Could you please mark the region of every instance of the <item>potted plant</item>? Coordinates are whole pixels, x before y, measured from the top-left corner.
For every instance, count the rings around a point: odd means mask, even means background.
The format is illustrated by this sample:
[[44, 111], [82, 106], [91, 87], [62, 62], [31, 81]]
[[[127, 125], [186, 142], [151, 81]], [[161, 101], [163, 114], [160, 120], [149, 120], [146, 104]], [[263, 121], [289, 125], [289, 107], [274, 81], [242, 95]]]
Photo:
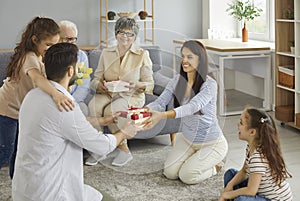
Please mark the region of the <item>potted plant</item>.
[[116, 13], [112, 11], [108, 11], [107, 14], [108, 20], [114, 20], [114, 18], [116, 15]]
[[228, 3], [228, 7], [229, 6], [226, 10], [228, 13], [229, 11], [229, 15], [234, 17], [235, 18], [239, 21], [242, 21], [243, 19], [244, 25], [244, 26], [242, 30], [242, 40], [243, 42], [247, 42], [248, 40], [248, 32], [246, 28], [246, 21], [248, 21], [252, 20], [256, 17], [260, 16], [260, 14], [263, 10], [261, 8], [255, 7], [253, 3], [250, 2], [250, 0], [242, 1], [244, 0], [234, 0], [230, 3]]
[[293, 40], [289, 41], [290, 45], [291, 54], [294, 54], [295, 52], [295, 42], [296, 41]]
[[145, 11], [140, 11], [138, 14], [141, 20], [145, 20], [148, 15], [149, 14]]

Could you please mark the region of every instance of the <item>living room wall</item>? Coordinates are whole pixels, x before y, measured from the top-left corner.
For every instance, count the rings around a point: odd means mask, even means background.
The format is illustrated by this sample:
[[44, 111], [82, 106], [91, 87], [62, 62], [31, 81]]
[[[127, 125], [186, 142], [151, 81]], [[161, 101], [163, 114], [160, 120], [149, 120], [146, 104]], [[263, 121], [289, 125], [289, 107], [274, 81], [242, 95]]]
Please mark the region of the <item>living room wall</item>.
[[[77, 24], [79, 31], [78, 45], [83, 46], [90, 45], [95, 46], [99, 46], [99, 18], [100, 0], [66, 0], [62, 1], [58, 0], [47, 1], [33, 0], [20, 1], [18, 0], [1, 0], [0, 5], [0, 24], [1, 30], [0, 45], [0, 49], [9, 49], [14, 48], [15, 44], [19, 41], [20, 36], [27, 23], [35, 16], [45, 16], [50, 17], [57, 21], [65, 19], [71, 20]], [[173, 54], [173, 39], [201, 38], [202, 30], [202, 0], [191, 0], [187, 1], [177, 0], [154, 0], [155, 22], [155, 44], [160, 46], [166, 54], [163, 58], [166, 65], [172, 66], [172, 60], [170, 55]], [[137, 12], [143, 8], [143, 1], [139, 0], [109, 0], [109, 9], [118, 12], [128, 12], [130, 11]], [[146, 0], [149, 4], [151, 0]]]

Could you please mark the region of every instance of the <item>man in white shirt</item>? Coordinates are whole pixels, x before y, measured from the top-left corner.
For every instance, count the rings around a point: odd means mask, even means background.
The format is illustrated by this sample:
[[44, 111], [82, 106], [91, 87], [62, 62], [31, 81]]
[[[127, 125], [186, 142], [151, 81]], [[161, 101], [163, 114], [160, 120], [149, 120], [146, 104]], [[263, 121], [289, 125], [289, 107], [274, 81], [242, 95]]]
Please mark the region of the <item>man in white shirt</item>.
[[[72, 201], [98, 201], [102, 199], [102, 194], [90, 186], [84, 184], [83, 179], [83, 165], [82, 148], [100, 155], [106, 155], [115, 149], [122, 140], [133, 137], [139, 128], [135, 126], [128, 124], [119, 133], [106, 135], [96, 130], [86, 119], [76, 102], [73, 111], [68, 112], [66, 111], [60, 112], [51, 97], [40, 89], [36, 88], [28, 93], [24, 100], [20, 110], [19, 123], [19, 140], [14, 177], [12, 183], [12, 195], [14, 201], [53, 201], [57, 200]], [[45, 54], [45, 67], [47, 76], [53, 85], [58, 90], [72, 99], [72, 97], [67, 90], [69, 85], [77, 79], [75, 75], [78, 49], [76, 45], [68, 43], [59, 43], [50, 47]], [[99, 123], [108, 122], [113, 122], [113, 115], [104, 119], [99, 117]]]

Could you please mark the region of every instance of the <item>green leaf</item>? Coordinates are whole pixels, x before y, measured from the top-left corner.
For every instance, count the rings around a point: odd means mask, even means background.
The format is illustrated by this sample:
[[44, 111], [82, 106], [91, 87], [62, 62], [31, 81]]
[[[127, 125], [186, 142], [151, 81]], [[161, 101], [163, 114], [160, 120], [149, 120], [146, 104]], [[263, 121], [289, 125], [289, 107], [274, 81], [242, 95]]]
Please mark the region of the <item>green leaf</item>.
[[260, 8], [254, 6], [254, 4], [250, 2], [250, 0], [245, 1], [245, 2], [241, 0], [234, 0], [230, 3], [228, 3], [228, 7], [226, 10], [230, 16], [232, 16], [239, 21], [243, 20], [243, 19], [247, 21], [252, 20], [256, 17], [260, 16], [260, 13], [264, 10]]

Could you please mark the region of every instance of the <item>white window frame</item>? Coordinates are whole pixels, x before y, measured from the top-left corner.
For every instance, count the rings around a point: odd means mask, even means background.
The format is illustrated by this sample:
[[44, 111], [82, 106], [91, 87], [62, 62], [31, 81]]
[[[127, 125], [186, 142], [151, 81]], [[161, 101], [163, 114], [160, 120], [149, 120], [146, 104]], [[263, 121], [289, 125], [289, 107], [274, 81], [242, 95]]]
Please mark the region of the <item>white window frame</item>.
[[[275, 10], [274, 0], [266, 0], [266, 8], [264, 8], [262, 9], [266, 11], [266, 32], [264, 33], [260, 33], [250, 32], [249, 30], [248, 35], [249, 39], [256, 40], [266, 41], [270, 42], [274, 42], [275, 40], [275, 15], [274, 8]], [[242, 25], [243, 24], [239, 24], [241, 31]]]

